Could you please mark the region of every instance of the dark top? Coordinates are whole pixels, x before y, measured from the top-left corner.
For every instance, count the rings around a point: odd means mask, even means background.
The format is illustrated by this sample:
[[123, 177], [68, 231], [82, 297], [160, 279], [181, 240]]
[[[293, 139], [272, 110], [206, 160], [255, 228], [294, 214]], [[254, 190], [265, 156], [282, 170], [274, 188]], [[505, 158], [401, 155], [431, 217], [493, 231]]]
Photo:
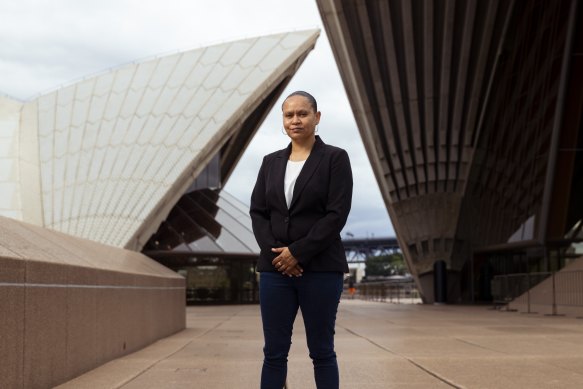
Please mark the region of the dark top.
[[340, 233], [346, 222], [351, 206], [353, 181], [349, 158], [345, 150], [326, 144], [316, 135], [316, 142], [296, 181], [290, 208], [287, 207], [284, 190], [284, 180], [286, 167], [291, 151], [291, 144], [285, 149], [277, 151], [264, 157], [252, 195], [250, 213], [254, 235], [260, 248], [260, 254], [257, 271], [277, 271], [271, 262], [278, 255], [270, 250], [276, 247], [287, 247], [305, 271], [329, 271], [348, 272], [348, 267]]

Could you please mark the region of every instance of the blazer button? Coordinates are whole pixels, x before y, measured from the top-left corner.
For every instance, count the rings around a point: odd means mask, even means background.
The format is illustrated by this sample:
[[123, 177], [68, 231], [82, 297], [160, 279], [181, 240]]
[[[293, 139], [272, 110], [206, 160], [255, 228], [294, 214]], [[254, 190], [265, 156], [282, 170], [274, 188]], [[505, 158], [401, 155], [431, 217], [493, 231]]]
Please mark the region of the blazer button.
[[289, 217], [285, 217], [284, 220], [285, 223], [289, 223]]

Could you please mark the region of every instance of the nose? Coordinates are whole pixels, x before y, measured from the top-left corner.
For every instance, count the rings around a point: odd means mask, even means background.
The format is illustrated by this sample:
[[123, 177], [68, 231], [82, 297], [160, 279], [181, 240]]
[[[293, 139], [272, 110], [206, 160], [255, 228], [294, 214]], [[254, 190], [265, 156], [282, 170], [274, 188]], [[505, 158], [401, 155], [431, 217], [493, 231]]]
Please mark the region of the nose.
[[292, 123], [300, 123], [300, 120], [299, 115], [294, 115], [292, 119]]

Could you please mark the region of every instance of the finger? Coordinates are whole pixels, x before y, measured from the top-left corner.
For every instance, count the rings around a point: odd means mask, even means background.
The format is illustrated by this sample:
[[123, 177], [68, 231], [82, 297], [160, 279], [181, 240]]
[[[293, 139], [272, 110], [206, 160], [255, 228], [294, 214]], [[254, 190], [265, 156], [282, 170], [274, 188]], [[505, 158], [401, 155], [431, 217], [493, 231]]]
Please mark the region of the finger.
[[298, 269], [292, 268], [294, 269], [291, 269], [287, 272], [293, 276], [298, 276], [300, 273], [296, 270]]
[[292, 266], [288, 271], [288, 273], [293, 274], [291, 275], [297, 276], [301, 275], [301, 273], [298, 268], [297, 266]]
[[284, 272], [291, 267], [290, 266], [286, 264], [286, 262], [280, 259], [279, 261], [275, 262], [274, 266], [275, 266], [278, 271], [283, 272]]
[[280, 253], [286, 248], [283, 248], [279, 247], [281, 248], [272, 248], [273, 253], [274, 252]]
[[272, 264], [275, 265], [283, 260], [282, 256], [280, 255], [276, 257], [272, 260]]

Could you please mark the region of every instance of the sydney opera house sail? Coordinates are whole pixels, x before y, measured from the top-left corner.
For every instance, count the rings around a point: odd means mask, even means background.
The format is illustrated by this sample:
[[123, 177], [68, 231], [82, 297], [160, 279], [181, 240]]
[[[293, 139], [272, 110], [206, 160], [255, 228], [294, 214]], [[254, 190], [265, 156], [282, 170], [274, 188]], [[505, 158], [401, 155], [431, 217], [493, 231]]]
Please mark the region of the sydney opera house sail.
[[[317, 0], [318, 5], [363, 141], [402, 249], [426, 301], [433, 302], [436, 278], [435, 265], [447, 268], [449, 301], [470, 300], [490, 293], [487, 289], [492, 275], [504, 273], [520, 260], [511, 257], [539, 252], [537, 260], [546, 269], [555, 249], [566, 250], [570, 243], [565, 241], [562, 249], [550, 243], [564, 238], [583, 217], [582, 207], [577, 205], [583, 197], [580, 183], [581, 155], [581, 76], [582, 14], [580, 2], [570, 0], [550, 1], [499, 1]], [[484, 285], [483, 293], [477, 290], [480, 283]], [[479, 268], [491, 270], [481, 275]], [[495, 254], [506, 259], [495, 261]]]
[[319, 30], [308, 30], [241, 40], [177, 53], [123, 66], [60, 88], [30, 101], [22, 102], [0, 96], [0, 136], [3, 146], [0, 150], [1, 190], [0, 214], [76, 236], [119, 247], [140, 250], [183, 194], [212, 160], [219, 161], [220, 185], [227, 179], [257, 129], [318, 38]]

